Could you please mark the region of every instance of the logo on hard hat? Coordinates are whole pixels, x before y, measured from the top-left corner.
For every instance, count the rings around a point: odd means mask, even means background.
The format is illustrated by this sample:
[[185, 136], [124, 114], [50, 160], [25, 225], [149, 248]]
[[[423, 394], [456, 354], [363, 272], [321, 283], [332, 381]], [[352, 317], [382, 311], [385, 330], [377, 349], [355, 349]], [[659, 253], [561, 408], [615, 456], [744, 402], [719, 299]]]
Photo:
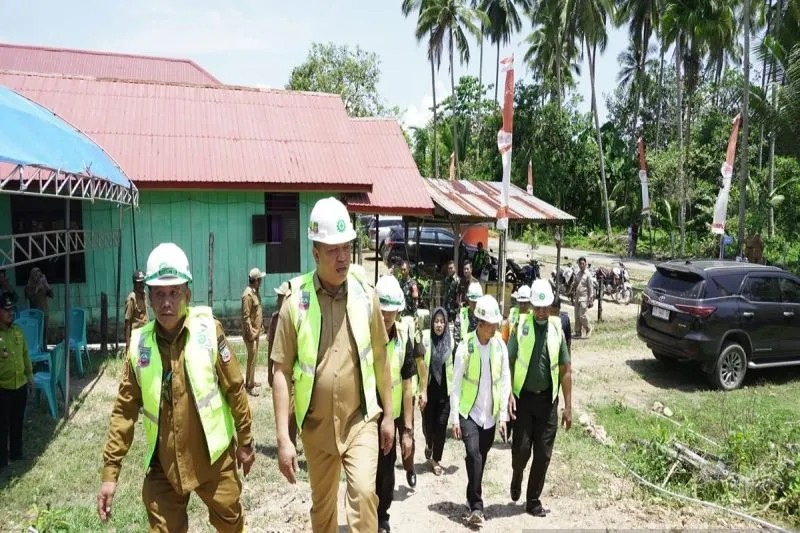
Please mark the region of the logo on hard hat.
[[310, 223], [310, 228], [309, 228], [312, 233], [318, 233], [319, 231], [319, 226], [318, 222], [315, 221]]
[[539, 300], [541, 301], [545, 300], [546, 297], [544, 293], [539, 293], [538, 296]]
[[336, 226], [337, 231], [340, 232], [340, 233], [345, 231], [345, 222], [343, 219], [339, 219]]

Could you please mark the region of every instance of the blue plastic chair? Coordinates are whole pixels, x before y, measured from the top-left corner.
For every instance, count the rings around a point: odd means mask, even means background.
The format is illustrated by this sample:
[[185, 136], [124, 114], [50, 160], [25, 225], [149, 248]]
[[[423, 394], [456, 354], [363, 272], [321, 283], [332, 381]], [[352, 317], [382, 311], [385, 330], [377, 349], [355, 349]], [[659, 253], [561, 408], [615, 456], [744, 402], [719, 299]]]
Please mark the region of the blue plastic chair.
[[32, 363], [45, 362], [49, 362], [49, 354], [41, 349], [40, 344], [41, 335], [40, 332], [41, 328], [40, 324], [36, 319], [29, 317], [21, 317], [16, 320], [15, 324], [22, 329], [30, 357]]
[[69, 351], [71, 355], [74, 351], [76, 368], [79, 376], [84, 376], [83, 356], [85, 355], [89, 368], [92, 364], [87, 346], [86, 327], [86, 311], [81, 308], [72, 308], [70, 312], [69, 339]]
[[39, 403], [42, 391], [45, 394], [51, 415], [54, 419], [58, 419], [58, 405], [57, 398], [59, 388], [63, 399], [64, 395], [64, 389], [66, 357], [65, 355], [64, 342], [57, 345], [50, 354], [51, 359], [50, 364], [49, 371], [35, 373], [33, 377], [34, 389], [36, 393], [36, 402]]
[[29, 309], [19, 310], [18, 313], [20, 318], [30, 318], [34, 319], [38, 322], [39, 326], [39, 330], [37, 346], [41, 349], [46, 350], [46, 346], [44, 344], [44, 312], [38, 309], [30, 308]]

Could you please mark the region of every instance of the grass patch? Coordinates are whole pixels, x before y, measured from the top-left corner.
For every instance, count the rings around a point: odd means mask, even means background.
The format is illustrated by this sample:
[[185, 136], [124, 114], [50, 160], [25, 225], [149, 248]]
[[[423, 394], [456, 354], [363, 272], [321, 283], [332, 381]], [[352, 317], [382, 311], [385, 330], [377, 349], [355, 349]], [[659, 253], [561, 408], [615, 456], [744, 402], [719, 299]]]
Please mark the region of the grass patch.
[[[792, 526], [800, 525], [800, 433], [795, 400], [800, 392], [800, 382], [781, 385], [764, 385], [731, 392], [705, 391], [688, 394], [669, 392], [658, 399], [673, 410], [675, 423], [617, 402], [596, 408], [596, 418], [615, 439], [624, 461], [636, 472], [653, 483], [665, 486], [675, 492], [743, 510], [755, 516]], [[698, 452], [711, 463], [719, 465], [734, 474], [727, 477], [713, 476], [678, 462], [665, 451], [672, 449], [677, 441]]]

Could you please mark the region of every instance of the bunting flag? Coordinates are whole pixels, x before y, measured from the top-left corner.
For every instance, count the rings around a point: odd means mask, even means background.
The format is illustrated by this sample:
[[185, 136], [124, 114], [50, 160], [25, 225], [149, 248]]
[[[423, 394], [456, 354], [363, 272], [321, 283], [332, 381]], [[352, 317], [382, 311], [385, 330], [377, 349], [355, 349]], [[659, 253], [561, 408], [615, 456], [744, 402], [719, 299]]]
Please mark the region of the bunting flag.
[[733, 121], [732, 128], [728, 144], [725, 163], [721, 166], [721, 172], [723, 180], [719, 194], [715, 203], [713, 221], [711, 231], [716, 234], [724, 235], [725, 229], [727, 209], [733, 172], [733, 164], [735, 157], [738, 134], [741, 118], [741, 114], [737, 114]]
[[500, 206], [497, 212], [497, 228], [505, 231], [508, 227], [508, 212], [510, 181], [512, 146], [513, 118], [514, 81], [513, 55], [500, 61], [500, 70], [505, 73], [505, 84], [503, 108], [503, 124], [497, 135], [497, 142], [502, 161], [503, 176], [502, 180]]
[[455, 156], [454, 152], [452, 152], [450, 157], [449, 174], [449, 179], [451, 180], [455, 180]]
[[528, 176], [527, 174], [528, 180], [526, 190], [529, 195], [533, 195], [533, 175], [532, 160], [529, 160], [528, 171]]
[[648, 179], [644, 141], [642, 137], [639, 137], [638, 141], [639, 159], [640, 166], [639, 175], [642, 193], [642, 204], [641, 215], [649, 220], [650, 214], [650, 204]]

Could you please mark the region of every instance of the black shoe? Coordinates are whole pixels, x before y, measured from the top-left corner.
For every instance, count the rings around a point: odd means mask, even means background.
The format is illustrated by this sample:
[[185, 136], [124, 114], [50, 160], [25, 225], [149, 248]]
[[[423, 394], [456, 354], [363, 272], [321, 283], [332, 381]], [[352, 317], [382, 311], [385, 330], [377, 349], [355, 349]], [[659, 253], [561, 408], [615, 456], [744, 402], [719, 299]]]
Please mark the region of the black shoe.
[[417, 479], [415, 472], [411, 471], [413, 472], [408, 472], [406, 473], [406, 477], [408, 485], [412, 489], [416, 487]]
[[539, 503], [527, 503], [525, 509], [526, 513], [536, 517], [546, 517], [550, 510], [545, 508]]
[[424, 451], [424, 455], [426, 460], [430, 460], [432, 456], [432, 448], [426, 446]]
[[523, 475], [523, 471], [513, 471], [512, 478], [510, 488], [510, 496], [513, 502], [517, 502], [521, 495], [521, 486]]
[[389, 525], [388, 521], [379, 521], [378, 533], [390, 533], [391, 531], [390, 525]]

